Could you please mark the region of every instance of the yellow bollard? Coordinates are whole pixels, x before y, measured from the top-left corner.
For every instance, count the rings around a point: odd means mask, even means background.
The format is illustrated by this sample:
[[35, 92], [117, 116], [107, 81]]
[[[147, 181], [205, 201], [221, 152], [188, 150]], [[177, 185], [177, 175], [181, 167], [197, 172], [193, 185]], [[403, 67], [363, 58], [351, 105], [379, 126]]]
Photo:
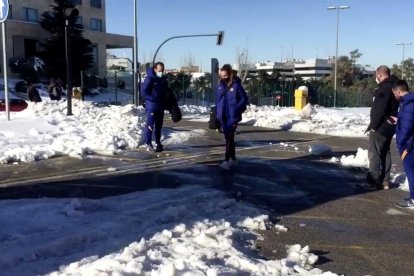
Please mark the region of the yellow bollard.
[[308, 88], [306, 86], [302, 86], [295, 90], [295, 110], [298, 111], [302, 110], [306, 105], [307, 103], [308, 92]]

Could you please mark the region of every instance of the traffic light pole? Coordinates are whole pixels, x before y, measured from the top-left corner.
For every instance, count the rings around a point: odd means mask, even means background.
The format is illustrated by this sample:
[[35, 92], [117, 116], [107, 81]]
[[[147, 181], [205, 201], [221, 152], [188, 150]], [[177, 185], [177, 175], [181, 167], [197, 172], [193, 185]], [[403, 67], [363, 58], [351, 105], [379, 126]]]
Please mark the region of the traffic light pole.
[[157, 49], [154, 55], [153, 60], [152, 66], [154, 66], [157, 54], [162, 46], [169, 41], [175, 39], [183, 38], [196, 37], [213, 37], [211, 36], [217, 37], [217, 44], [219, 47], [222, 43], [224, 38], [224, 31], [220, 31], [219, 33], [215, 34], [206, 34], [190, 35], [174, 36], [169, 38], [162, 42], [158, 48]]

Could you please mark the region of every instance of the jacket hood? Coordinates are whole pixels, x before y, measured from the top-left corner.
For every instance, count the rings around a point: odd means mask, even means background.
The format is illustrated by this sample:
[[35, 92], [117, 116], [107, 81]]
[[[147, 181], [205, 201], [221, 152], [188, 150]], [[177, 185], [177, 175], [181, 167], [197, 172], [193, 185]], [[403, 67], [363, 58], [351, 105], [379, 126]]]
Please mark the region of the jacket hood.
[[149, 69], [148, 67], [146, 71], [147, 75], [147, 76], [151, 77], [155, 77], [156, 76], [154, 71], [153, 67], [149, 67]]
[[405, 95], [402, 99], [402, 101], [406, 102], [410, 102], [414, 101], [414, 92], [410, 92], [409, 94]]
[[233, 78], [233, 82], [236, 83], [241, 83], [241, 79], [237, 76], [234, 76]]

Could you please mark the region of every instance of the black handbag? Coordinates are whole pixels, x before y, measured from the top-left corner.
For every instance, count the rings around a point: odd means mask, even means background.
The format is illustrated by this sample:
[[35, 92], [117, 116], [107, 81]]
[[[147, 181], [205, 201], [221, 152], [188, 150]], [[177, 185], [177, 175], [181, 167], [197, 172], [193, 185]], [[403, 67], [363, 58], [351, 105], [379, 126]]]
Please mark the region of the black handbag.
[[174, 104], [169, 111], [171, 115], [172, 119], [173, 122], [176, 123], [180, 121], [181, 121], [182, 117], [182, 114], [180, 109], [178, 105], [179, 104]]

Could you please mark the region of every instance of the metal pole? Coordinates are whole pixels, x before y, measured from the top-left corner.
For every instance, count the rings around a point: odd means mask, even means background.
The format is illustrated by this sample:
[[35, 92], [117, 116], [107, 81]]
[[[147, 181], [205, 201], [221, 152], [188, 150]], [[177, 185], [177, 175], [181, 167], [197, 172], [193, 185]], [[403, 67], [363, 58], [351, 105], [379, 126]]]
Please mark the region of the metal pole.
[[1, 23], [2, 27], [2, 35], [3, 55], [3, 63], [4, 79], [5, 95], [6, 113], [6, 117], [9, 122], [10, 118], [10, 109], [9, 105], [8, 88], [7, 66], [6, 44], [6, 33], [5, 22], [3, 22]]
[[117, 105], [117, 71], [115, 71], [115, 85], [116, 83], [115, 88], [115, 105]]
[[407, 44], [403, 43], [403, 52], [402, 67], [402, 79], [404, 79], [404, 67], [405, 53], [405, 45]]
[[67, 77], [66, 82], [67, 82], [66, 86], [67, 90], [66, 92], [67, 100], [67, 116], [69, 116], [73, 115], [72, 112], [72, 66], [70, 54], [71, 49], [70, 46], [69, 20], [67, 18], [65, 21], [65, 42], [66, 62], [66, 69]]
[[84, 83], [83, 70], [81, 70], [81, 97], [83, 102], [84, 100], [85, 91], [84, 87]]
[[183, 84], [183, 88], [184, 102], [184, 106], [186, 104], [186, 100], [187, 96], [185, 90], [184, 77], [184, 73], [183, 75], [183, 79], [182, 80]]
[[336, 47], [335, 64], [334, 82], [334, 107], [336, 107], [337, 87], [337, 74], [338, 60], [337, 62], [338, 56], [338, 51], [339, 33], [339, 8], [337, 8], [337, 26], [336, 43]]
[[81, 70], [81, 87], [83, 90], [84, 86], [84, 81], [83, 74], [83, 70]]
[[137, 51], [138, 51], [137, 24], [137, 12], [138, 0], [134, 0], [134, 38], [133, 53], [132, 58], [133, 56], [133, 88], [134, 102], [135, 106], [139, 106], [139, 102], [138, 85], [137, 87], [138, 82], [137, 80], [138, 74]]

